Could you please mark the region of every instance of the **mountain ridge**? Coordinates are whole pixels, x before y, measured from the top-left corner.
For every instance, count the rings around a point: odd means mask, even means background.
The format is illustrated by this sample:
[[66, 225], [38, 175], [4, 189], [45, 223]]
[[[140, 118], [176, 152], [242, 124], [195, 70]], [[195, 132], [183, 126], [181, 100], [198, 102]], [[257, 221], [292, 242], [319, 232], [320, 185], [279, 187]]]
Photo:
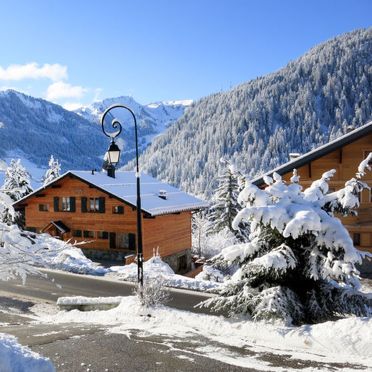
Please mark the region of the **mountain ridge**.
[[334, 38], [311, 49], [297, 60], [289, 62], [285, 67], [277, 71], [241, 84], [226, 92], [212, 94], [197, 101], [184, 114], [162, 137], [156, 138], [139, 159], [143, 165], [143, 169], [154, 176], [198, 195], [210, 196], [213, 192], [215, 178], [221, 171], [220, 157], [226, 157], [233, 161], [250, 178], [271, 169], [287, 160], [291, 152], [304, 153], [345, 133], [347, 125], [360, 126], [372, 118], [372, 28], [354, 31]]

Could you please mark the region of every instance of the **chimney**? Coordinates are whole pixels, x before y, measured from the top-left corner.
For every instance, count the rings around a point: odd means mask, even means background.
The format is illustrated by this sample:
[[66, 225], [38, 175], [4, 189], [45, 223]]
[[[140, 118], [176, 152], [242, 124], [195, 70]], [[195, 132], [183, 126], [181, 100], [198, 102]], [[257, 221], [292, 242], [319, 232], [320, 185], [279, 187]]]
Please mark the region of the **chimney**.
[[167, 198], [167, 194], [166, 190], [159, 190], [158, 197], [159, 195], [159, 198], [166, 200]]
[[290, 161], [294, 160], [302, 155], [299, 153], [289, 153], [289, 159]]

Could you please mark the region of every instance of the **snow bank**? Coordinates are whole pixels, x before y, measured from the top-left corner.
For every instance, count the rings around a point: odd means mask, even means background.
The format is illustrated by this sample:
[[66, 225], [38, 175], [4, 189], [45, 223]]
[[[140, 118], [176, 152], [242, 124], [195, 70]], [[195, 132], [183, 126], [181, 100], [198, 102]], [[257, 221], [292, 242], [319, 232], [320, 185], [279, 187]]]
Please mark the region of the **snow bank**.
[[[185, 340], [190, 338], [197, 339], [202, 335], [212, 341], [229, 346], [250, 349], [255, 352], [285, 354], [299, 359], [333, 363], [344, 363], [362, 365], [366, 367], [372, 367], [372, 358], [370, 354], [372, 347], [372, 319], [362, 318], [350, 318], [313, 325], [306, 325], [299, 327], [289, 327], [238, 319], [228, 319], [211, 315], [197, 314], [165, 307], [144, 310], [140, 305], [138, 299], [133, 297], [124, 297], [119, 307], [106, 311], [81, 312], [76, 310], [68, 312], [62, 312], [51, 316], [46, 315], [45, 321], [52, 323], [61, 323], [68, 322], [101, 324], [110, 326], [110, 332], [117, 333], [127, 333], [131, 330], [139, 330], [144, 335], [159, 334]], [[258, 361], [248, 355], [233, 362], [229, 361], [231, 350], [228, 346], [225, 351], [221, 348], [218, 352], [219, 360], [249, 368], [257, 367]], [[144, 311], [152, 316], [144, 317]], [[276, 370], [268, 368], [264, 370]]]
[[0, 333], [0, 370], [3, 372], [54, 372], [55, 368], [49, 359], [45, 358], [25, 347], [19, 344], [14, 336]]
[[[154, 278], [161, 279], [165, 286], [187, 289], [199, 291], [204, 291], [218, 287], [217, 283], [210, 281], [190, 278], [180, 275], [175, 274], [174, 272], [168, 264], [161, 260], [161, 256], [155, 256], [144, 262], [143, 266], [144, 272], [144, 277], [149, 279]], [[112, 266], [106, 276], [115, 279], [125, 281], [132, 281], [137, 282], [137, 264], [133, 263], [125, 266]]]
[[60, 251], [55, 257], [51, 257], [44, 266], [47, 267], [80, 274], [85, 274], [96, 275], [101, 276], [106, 274], [109, 270], [92, 261], [86, 257], [80, 249], [71, 246], [68, 248], [66, 248]]

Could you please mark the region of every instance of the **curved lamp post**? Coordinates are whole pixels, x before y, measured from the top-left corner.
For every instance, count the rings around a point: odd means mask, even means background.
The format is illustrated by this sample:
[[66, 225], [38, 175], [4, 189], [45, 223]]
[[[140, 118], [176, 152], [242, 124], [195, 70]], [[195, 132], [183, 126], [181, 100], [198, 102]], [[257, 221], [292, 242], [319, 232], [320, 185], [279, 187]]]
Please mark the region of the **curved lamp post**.
[[105, 157], [108, 164], [107, 170], [110, 177], [115, 177], [115, 165], [119, 162], [120, 154], [120, 150], [115, 142], [115, 138], [119, 136], [122, 130], [122, 126], [118, 119], [116, 118], [110, 113], [113, 118], [111, 125], [115, 131], [111, 133], [107, 132], [104, 127], [104, 121], [107, 114], [112, 110], [116, 108], [124, 109], [130, 112], [134, 121], [135, 133], [136, 159], [136, 172], [137, 200], [136, 204], [137, 212], [137, 254], [138, 276], [138, 282], [142, 289], [143, 285], [143, 258], [142, 235], [141, 207], [140, 186], [139, 159], [137, 122], [133, 111], [125, 105], [115, 104], [106, 109], [102, 115], [101, 122], [102, 130], [105, 135], [111, 139], [111, 142]]

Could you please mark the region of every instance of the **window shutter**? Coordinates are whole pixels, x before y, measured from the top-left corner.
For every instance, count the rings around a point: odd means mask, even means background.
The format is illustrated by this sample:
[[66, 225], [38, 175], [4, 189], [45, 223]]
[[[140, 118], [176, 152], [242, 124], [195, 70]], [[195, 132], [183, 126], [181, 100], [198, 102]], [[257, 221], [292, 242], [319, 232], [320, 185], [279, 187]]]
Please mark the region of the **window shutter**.
[[76, 210], [76, 198], [74, 197], [70, 197], [70, 212], [75, 212]]
[[105, 199], [104, 197], [100, 197], [99, 200], [99, 212], [101, 213], [105, 213]]
[[136, 244], [135, 239], [136, 241], [136, 235], [131, 233], [129, 233], [128, 236], [129, 243], [129, 247], [128, 248], [132, 250], [135, 250], [136, 248]]
[[59, 211], [59, 197], [54, 197], [54, 211], [57, 212]]
[[82, 197], [81, 200], [81, 211], [82, 213], [86, 213], [87, 211], [87, 197]]
[[116, 233], [112, 232], [111, 233], [110, 231], [109, 236], [110, 246], [109, 244], [110, 249], [115, 249], [116, 247]]

